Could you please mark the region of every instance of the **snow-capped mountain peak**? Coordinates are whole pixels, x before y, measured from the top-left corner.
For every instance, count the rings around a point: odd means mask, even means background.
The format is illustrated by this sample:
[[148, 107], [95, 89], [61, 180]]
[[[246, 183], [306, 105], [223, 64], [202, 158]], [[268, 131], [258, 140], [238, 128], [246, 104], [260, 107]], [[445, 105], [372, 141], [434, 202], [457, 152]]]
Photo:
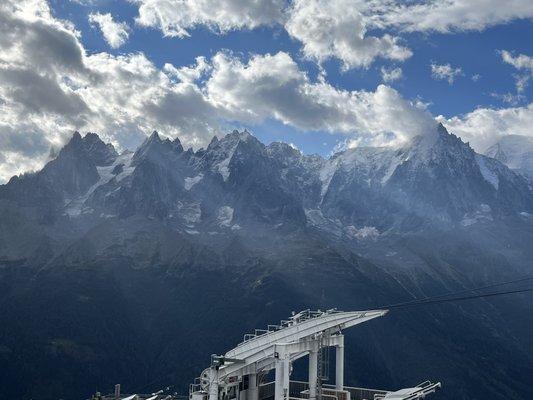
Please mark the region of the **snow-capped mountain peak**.
[[533, 138], [521, 135], [508, 135], [503, 137], [496, 143], [487, 149], [484, 154], [490, 157], [498, 160], [506, 165], [511, 169], [516, 171], [528, 177], [533, 183]]

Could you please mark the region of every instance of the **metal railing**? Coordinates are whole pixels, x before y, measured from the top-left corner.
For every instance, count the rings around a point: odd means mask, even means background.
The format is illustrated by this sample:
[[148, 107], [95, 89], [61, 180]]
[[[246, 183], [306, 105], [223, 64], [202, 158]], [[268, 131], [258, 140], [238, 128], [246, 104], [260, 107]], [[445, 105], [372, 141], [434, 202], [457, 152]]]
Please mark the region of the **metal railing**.
[[319, 310], [315, 311], [308, 309], [294, 314], [287, 320], [282, 320], [279, 325], [268, 325], [266, 329], [256, 329], [253, 333], [245, 334], [242, 342], [237, 345], [238, 347], [245, 343], [258, 337], [269, 333], [277, 331], [292, 325], [297, 324], [310, 319], [319, 317], [324, 315], [336, 313], [341, 312], [336, 309], [331, 309], [323, 311]]
[[[372, 400], [380, 398], [382, 399], [389, 391], [375, 389], [352, 387], [345, 386], [343, 391], [336, 390], [334, 385], [324, 384], [322, 387], [322, 398], [329, 400]], [[308, 393], [309, 387], [308, 382], [300, 381], [290, 381], [289, 388], [289, 398], [308, 399]], [[275, 382], [268, 382], [259, 386], [259, 400], [269, 400], [274, 398], [275, 394]]]
[[[441, 387], [441, 382], [433, 383], [429, 381], [425, 381], [414, 387], [410, 393], [406, 393], [402, 399], [405, 400], [414, 400], [424, 398], [428, 394], [435, 392], [436, 389]], [[375, 394], [373, 400], [381, 400], [385, 398], [386, 394], [380, 395], [382, 394]]]

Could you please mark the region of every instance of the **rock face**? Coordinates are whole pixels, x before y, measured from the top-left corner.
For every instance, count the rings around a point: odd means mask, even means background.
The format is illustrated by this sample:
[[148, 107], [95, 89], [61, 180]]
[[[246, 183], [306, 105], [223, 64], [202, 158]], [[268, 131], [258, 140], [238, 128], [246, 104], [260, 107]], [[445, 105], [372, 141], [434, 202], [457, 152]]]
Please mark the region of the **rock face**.
[[[499, 154], [481, 155], [439, 125], [433, 130], [398, 149], [361, 147], [344, 151], [328, 159], [303, 154], [284, 143], [261, 144], [251, 133], [235, 131], [197, 151], [185, 150], [179, 140], [162, 139], [155, 131], [135, 152], [118, 153], [95, 134], [74, 134], [70, 142], [40, 172], [11, 179], [0, 191], [0, 371], [0, 398], [81, 398], [100, 388], [106, 392], [118, 381], [132, 390], [156, 391], [161, 386], [174, 385], [183, 391], [206, 363], [205, 355], [227, 350], [247, 331], [283, 317], [299, 307], [365, 309], [531, 275], [533, 232], [533, 193], [526, 177]], [[533, 373], [532, 298], [527, 295], [399, 311], [348, 336], [347, 373], [353, 386], [400, 387], [428, 379], [443, 380], [446, 398], [528, 399], [533, 393], [526, 380]]]

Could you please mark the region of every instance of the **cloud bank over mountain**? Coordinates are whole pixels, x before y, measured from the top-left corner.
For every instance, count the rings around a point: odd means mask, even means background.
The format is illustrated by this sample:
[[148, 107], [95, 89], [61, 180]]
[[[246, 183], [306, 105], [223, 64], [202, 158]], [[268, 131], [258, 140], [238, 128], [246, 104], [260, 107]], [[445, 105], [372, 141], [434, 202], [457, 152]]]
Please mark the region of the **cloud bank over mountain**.
[[[324, 80], [312, 81], [287, 52], [253, 56], [247, 62], [232, 54], [219, 52], [209, 60], [200, 59], [197, 65], [186, 68], [175, 68], [171, 64], [160, 70], [142, 53], [115, 56], [107, 53], [87, 54], [74, 27], [66, 21], [55, 19], [45, 2], [8, 3], [0, 9], [5, 35], [0, 44], [2, 50], [0, 75], [3, 79], [0, 87], [3, 122], [0, 128], [4, 161], [1, 174], [4, 181], [11, 175], [39, 165], [34, 156], [39, 153], [43, 162], [50, 146], [59, 146], [74, 129], [99, 131], [120, 148], [134, 146], [144, 133], [156, 129], [170, 136], [180, 135], [188, 146], [204, 146], [217, 131], [221, 120], [259, 121], [272, 118], [301, 129], [312, 130], [321, 129], [333, 132], [358, 133], [382, 140], [382, 135], [391, 134], [400, 139], [420, 132], [429, 119], [427, 113], [405, 100], [392, 88], [380, 86], [374, 91], [348, 91], [335, 88]], [[22, 153], [16, 145], [15, 132], [24, 132], [41, 138], [30, 143]], [[201, 84], [196, 80], [203, 74], [206, 78]]]
[[[314, 77], [301, 67], [296, 57], [285, 51], [245, 55], [221, 50], [208, 57], [198, 57], [194, 66], [175, 66], [169, 63], [160, 68], [142, 52], [113, 54], [106, 52], [89, 53], [82, 44], [81, 34], [71, 22], [57, 18], [44, 0], [8, 1], [0, 5], [0, 148], [0, 180], [42, 166], [52, 148], [60, 147], [73, 130], [98, 131], [119, 149], [136, 147], [145, 135], [155, 129], [171, 137], [180, 136], [185, 146], [204, 147], [223, 125], [244, 123], [255, 124], [273, 120], [302, 131], [319, 131], [345, 135], [360, 142], [375, 145], [395, 145], [427, 130], [434, 120], [420, 100], [406, 98], [389, 83], [401, 77], [400, 69], [383, 69], [385, 83], [371, 89], [346, 89], [329, 83], [324, 73]], [[375, 29], [393, 25], [397, 31], [426, 30], [434, 9], [378, 2], [364, 3], [344, 0], [285, 3], [277, 0], [242, 4], [237, 1], [222, 1], [214, 14], [208, 2], [179, 2], [153, 0], [137, 2], [139, 8], [138, 25], [160, 28], [167, 36], [186, 37], [196, 26], [205, 26], [221, 34], [240, 29], [253, 29], [260, 26], [282, 24], [293, 39], [301, 43], [303, 57], [320, 62], [332, 58], [340, 59], [345, 69], [368, 66], [377, 57], [401, 61], [412, 54], [396, 35], [375, 33]], [[512, 133], [531, 135], [526, 129], [531, 120], [532, 107], [501, 109], [480, 108], [467, 115], [438, 119], [476, 146], [487, 146], [501, 135]], [[454, 29], [477, 29], [509, 19], [528, 17], [531, 8], [525, 3], [518, 2], [517, 7], [495, 19], [479, 14], [474, 18], [467, 12], [462, 19], [450, 18], [434, 28], [445, 33]], [[93, 13], [91, 19], [100, 28], [111, 47], [120, 47], [128, 38], [128, 28], [113, 19], [110, 15]], [[469, 9], [467, 5], [453, 2], [452, 9]], [[490, 116], [475, 126], [471, 125], [481, 116]], [[424, 16], [416, 25], [411, 15]], [[378, 18], [375, 10], [383, 10]]]

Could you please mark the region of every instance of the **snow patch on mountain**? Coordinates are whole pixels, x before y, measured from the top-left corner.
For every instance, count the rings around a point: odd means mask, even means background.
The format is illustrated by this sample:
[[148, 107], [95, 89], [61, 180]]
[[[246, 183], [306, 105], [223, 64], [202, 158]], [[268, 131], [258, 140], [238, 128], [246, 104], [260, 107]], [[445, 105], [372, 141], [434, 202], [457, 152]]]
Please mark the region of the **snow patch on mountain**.
[[306, 209], [305, 212], [308, 224], [321, 229], [321, 230], [326, 231], [333, 235], [340, 237], [344, 236], [352, 239], [363, 240], [375, 240], [381, 235], [378, 229], [372, 226], [365, 226], [358, 228], [353, 225], [345, 225], [338, 219], [326, 217], [320, 209]]
[[346, 227], [347, 234], [355, 238], [361, 240], [368, 239], [373, 240], [377, 239], [380, 234], [377, 228], [370, 226], [364, 226], [359, 229], [352, 225]]
[[201, 219], [201, 208], [199, 203], [188, 203], [178, 202], [177, 206], [179, 214], [184, 221], [191, 226], [196, 223], [198, 223]]
[[498, 190], [499, 184], [499, 180], [498, 175], [491, 170], [486, 164], [484, 156], [476, 154], [475, 158], [478, 165], [480, 169], [480, 171], [484, 179], [488, 182], [497, 190]]
[[325, 217], [321, 209], [305, 209], [305, 213], [308, 225], [319, 228], [322, 230], [339, 237], [342, 236], [342, 225], [340, 221]]
[[384, 175], [381, 180], [381, 184], [384, 185], [387, 183], [394, 173], [398, 167], [398, 166], [402, 164], [403, 162], [404, 161], [399, 158], [392, 158], [390, 163]]
[[224, 227], [230, 227], [233, 218], [234, 210], [232, 207], [228, 206], [223, 206], [218, 209], [217, 215], [217, 219], [219, 226]]
[[321, 197], [324, 197], [327, 192], [332, 179], [334, 175], [338, 168], [340, 161], [340, 157], [335, 159], [331, 159], [326, 162], [324, 166], [319, 173], [319, 178], [322, 184], [321, 193]]
[[479, 222], [484, 221], [492, 221], [493, 219], [491, 213], [491, 209], [489, 205], [485, 204], [481, 204], [478, 210], [472, 213], [466, 214], [461, 221], [461, 225], [465, 227], [470, 226]]
[[217, 170], [221, 175], [224, 181], [226, 182], [230, 175], [229, 164], [233, 155], [233, 153], [231, 153], [228, 157], [219, 163], [215, 166]]
[[193, 186], [200, 182], [203, 178], [203, 173], [201, 173], [193, 177], [189, 177], [185, 178], [184, 182], [184, 186], [186, 190], [190, 190]]
[[133, 152], [124, 152], [123, 154], [119, 155], [111, 165], [103, 166], [97, 166], [96, 168], [99, 176], [99, 180], [87, 190], [87, 192], [78, 198], [70, 200], [66, 205], [65, 213], [71, 217], [75, 217], [92, 212], [94, 210], [84, 205], [87, 200], [94, 192], [97, 188], [108, 183], [114, 179], [118, 182], [132, 173], [135, 168], [131, 164], [132, 162]]
[[131, 175], [135, 169], [135, 167], [132, 162], [134, 153], [130, 151], [128, 151], [121, 154], [112, 165], [113, 169], [111, 171], [112, 174], [115, 174], [115, 180], [118, 182]]

